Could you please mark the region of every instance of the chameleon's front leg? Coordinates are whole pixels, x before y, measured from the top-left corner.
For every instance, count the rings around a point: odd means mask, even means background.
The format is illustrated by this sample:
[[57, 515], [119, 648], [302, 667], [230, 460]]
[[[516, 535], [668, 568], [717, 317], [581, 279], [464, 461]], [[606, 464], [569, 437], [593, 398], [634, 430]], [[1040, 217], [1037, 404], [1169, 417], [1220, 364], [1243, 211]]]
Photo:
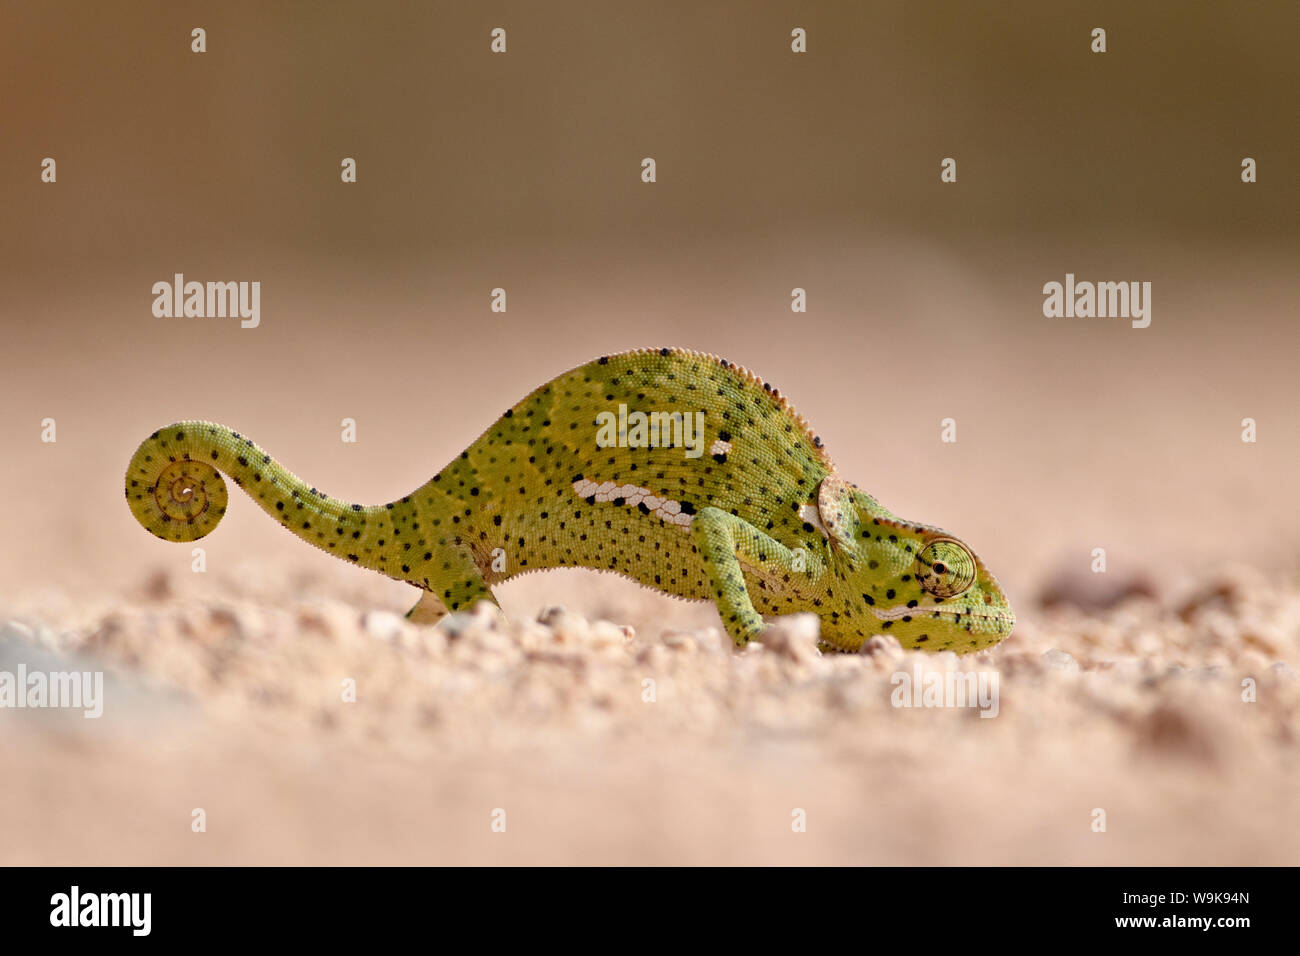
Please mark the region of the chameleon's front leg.
[[804, 553], [801, 560], [796, 558], [795, 552], [737, 516], [713, 507], [706, 507], [694, 516], [691, 530], [713, 590], [717, 607], [725, 628], [738, 646], [743, 646], [762, 632], [765, 626], [762, 616], [756, 611], [749, 595], [743, 573], [743, 566], [791, 592], [797, 590], [793, 582], [816, 574], [821, 560]]

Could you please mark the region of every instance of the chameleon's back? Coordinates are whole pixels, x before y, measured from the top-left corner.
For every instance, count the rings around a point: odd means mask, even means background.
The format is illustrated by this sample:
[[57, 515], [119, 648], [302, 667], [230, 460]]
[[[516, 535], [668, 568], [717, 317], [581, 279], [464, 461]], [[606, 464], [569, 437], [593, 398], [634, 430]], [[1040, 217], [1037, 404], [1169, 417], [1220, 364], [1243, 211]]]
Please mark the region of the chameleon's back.
[[601, 358], [557, 377], [519, 402], [413, 498], [451, 508], [489, 582], [545, 567], [583, 566], [619, 572], [685, 598], [708, 598], [711, 592], [690, 534], [691, 516], [712, 505], [782, 540], [822, 541], [801, 516], [799, 508], [815, 501], [819, 482], [832, 468], [817, 439], [774, 388], [724, 360], [682, 349], [638, 350]]

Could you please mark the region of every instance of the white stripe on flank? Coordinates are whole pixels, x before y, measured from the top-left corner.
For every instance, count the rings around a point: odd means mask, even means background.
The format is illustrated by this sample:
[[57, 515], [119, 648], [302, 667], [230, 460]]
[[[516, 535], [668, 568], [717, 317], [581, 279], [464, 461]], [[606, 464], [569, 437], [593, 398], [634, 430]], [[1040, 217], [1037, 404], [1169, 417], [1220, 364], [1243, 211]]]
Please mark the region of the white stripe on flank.
[[681, 512], [680, 502], [655, 495], [651, 490], [630, 484], [620, 486], [609, 480], [599, 484], [584, 478], [574, 482], [572, 486], [576, 494], [583, 499], [591, 498], [598, 502], [611, 502], [621, 497], [626, 507], [636, 508], [643, 503], [652, 513], [666, 522], [687, 529], [693, 521], [692, 515]]

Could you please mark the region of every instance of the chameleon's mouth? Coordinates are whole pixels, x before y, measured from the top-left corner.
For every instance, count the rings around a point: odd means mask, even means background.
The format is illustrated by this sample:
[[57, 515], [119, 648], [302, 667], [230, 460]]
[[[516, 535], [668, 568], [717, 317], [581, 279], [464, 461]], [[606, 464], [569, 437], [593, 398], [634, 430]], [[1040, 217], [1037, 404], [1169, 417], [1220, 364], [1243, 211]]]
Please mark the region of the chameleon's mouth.
[[971, 619], [991, 624], [993, 630], [1003, 634], [1009, 634], [1015, 625], [1015, 617], [1010, 608], [977, 606], [967, 607], [956, 605], [938, 605], [931, 604], [912, 607], [905, 605], [896, 605], [888, 607], [872, 606], [870, 609], [876, 618], [883, 621], [893, 621], [908, 617], [932, 617], [945, 618], [955, 622], [961, 619]]

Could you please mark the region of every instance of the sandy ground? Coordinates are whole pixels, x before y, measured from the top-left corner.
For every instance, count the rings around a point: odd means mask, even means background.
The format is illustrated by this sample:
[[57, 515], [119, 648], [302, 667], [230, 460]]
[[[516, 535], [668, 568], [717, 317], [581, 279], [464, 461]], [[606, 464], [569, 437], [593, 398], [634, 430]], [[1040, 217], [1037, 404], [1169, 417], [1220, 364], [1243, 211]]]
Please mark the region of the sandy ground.
[[[762, 645], [734, 654], [706, 607], [670, 601], [608, 576], [579, 572], [528, 578], [511, 585], [507, 606], [529, 606], [559, 595], [604, 602], [610, 613], [547, 610], [503, 624], [486, 607], [422, 629], [383, 609], [381, 590], [343, 569], [335, 579], [251, 564], [218, 582], [240, 599], [194, 599], [188, 581], [159, 573], [141, 581], [130, 604], [87, 606], [46, 596], [7, 609], [0, 668], [65, 669], [92, 660], [108, 669], [103, 718], [91, 721], [69, 711], [12, 711], [0, 725], [6, 780], [0, 810], [10, 822], [0, 852], [3, 863], [848, 863], [1293, 864], [1300, 860], [1295, 814], [1300, 686], [1294, 672], [1300, 581], [1270, 581], [1248, 570], [1221, 575], [1188, 595], [1146, 595], [1140, 582], [1108, 593], [1083, 580], [1055, 581], [1044, 607], [997, 649], [975, 656], [908, 654], [878, 638], [864, 655], [819, 655], [809, 620], [789, 619]], [[895, 675], [954, 670], [997, 674], [997, 716], [982, 719], [977, 708], [894, 707]], [[191, 831], [194, 809], [204, 810], [206, 831]], [[344, 681], [355, 681], [355, 702], [344, 702]], [[1256, 699], [1242, 700], [1247, 677]]]

